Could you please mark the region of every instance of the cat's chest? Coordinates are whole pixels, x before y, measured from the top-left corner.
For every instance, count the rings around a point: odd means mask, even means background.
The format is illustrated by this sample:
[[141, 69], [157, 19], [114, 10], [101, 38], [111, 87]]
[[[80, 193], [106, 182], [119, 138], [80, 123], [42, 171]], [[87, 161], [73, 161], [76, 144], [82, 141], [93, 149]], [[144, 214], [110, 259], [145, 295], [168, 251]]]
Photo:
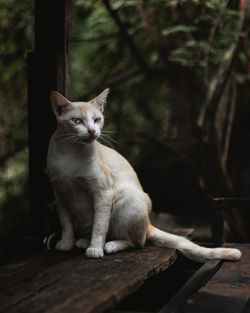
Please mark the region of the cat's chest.
[[63, 153], [60, 151], [55, 151], [49, 159], [48, 164], [48, 171], [49, 175], [52, 180], [65, 179], [73, 180], [81, 177], [85, 180], [93, 179], [93, 178], [98, 176], [98, 168], [97, 163], [94, 156], [86, 158], [81, 152], [77, 151], [63, 151]]

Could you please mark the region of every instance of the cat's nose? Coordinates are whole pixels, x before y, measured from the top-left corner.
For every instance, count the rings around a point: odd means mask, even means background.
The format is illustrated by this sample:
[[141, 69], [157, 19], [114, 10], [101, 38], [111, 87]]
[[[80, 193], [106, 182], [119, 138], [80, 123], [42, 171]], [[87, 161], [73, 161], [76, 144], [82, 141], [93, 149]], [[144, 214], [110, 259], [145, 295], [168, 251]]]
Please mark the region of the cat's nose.
[[88, 133], [91, 135], [94, 135], [95, 134], [95, 130], [93, 129], [88, 129]]

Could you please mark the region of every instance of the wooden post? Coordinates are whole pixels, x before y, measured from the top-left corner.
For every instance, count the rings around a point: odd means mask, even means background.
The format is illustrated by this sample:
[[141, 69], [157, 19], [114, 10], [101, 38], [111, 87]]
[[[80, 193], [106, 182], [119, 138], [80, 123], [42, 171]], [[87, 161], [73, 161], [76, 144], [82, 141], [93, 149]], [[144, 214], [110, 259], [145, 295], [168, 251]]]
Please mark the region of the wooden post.
[[49, 140], [55, 128], [55, 120], [50, 107], [49, 96], [51, 90], [57, 90], [68, 98], [70, 89], [69, 44], [70, 10], [70, 4], [71, 0], [35, 0], [35, 35], [34, 52], [28, 54], [28, 99], [29, 121], [29, 148], [30, 182], [30, 190], [33, 230], [33, 234], [39, 237], [44, 236], [45, 228], [45, 208], [53, 196], [46, 173], [46, 159]]

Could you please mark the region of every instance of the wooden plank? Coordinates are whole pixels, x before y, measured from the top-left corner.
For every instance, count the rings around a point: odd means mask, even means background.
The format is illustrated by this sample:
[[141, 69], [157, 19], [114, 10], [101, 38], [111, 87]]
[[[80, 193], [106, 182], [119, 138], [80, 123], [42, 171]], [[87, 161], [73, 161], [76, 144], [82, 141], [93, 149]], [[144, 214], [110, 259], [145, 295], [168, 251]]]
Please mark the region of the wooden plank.
[[9, 264], [0, 267], [0, 292], [7, 289], [7, 288], [11, 288], [18, 284], [26, 282], [36, 276], [38, 272], [42, 272], [50, 267], [55, 266], [75, 256], [80, 255], [79, 250], [75, 250], [70, 253], [61, 253], [57, 251], [43, 251], [34, 255], [35, 256], [27, 257], [22, 259], [17, 262], [13, 262]]
[[[165, 249], [154, 247], [147, 247], [142, 249], [128, 251], [106, 256], [102, 259], [86, 259], [81, 251], [81, 255], [73, 255], [70, 253], [61, 253], [69, 257], [62, 262], [57, 262], [52, 266], [34, 266], [32, 270], [32, 275], [27, 274], [26, 281], [24, 274], [32, 260], [23, 267], [21, 278], [0, 292], [0, 312], [15, 313], [39, 312], [54, 313], [58, 312], [63, 313], [96, 313], [101, 312], [116, 305], [127, 296], [137, 290], [147, 278], [159, 272], [167, 269], [176, 260], [176, 251], [171, 249]], [[53, 262], [49, 259], [54, 257], [51, 253], [47, 253], [47, 263]]]
[[178, 312], [179, 309], [193, 293], [197, 291], [205, 282], [207, 282], [218, 269], [221, 264], [221, 260], [209, 260], [201, 266], [201, 268], [192, 276], [190, 278], [176, 294], [171, 298], [169, 302], [164, 305], [158, 313], [169, 313]]
[[56, 122], [51, 110], [49, 96], [52, 89], [57, 90], [67, 97], [69, 96], [70, 83], [69, 44], [70, 16], [70, 6], [71, 0], [35, 0], [35, 33], [34, 52], [30, 53], [28, 57], [28, 116], [29, 151], [31, 212], [32, 212], [33, 235], [41, 238], [46, 234], [45, 229], [44, 213], [46, 207], [53, 197], [47, 176], [45, 173], [47, 152], [49, 140], [56, 127]]
[[178, 312], [199, 313], [238, 313], [249, 312], [250, 306], [249, 307], [250, 289], [250, 244], [236, 245], [242, 252], [242, 259], [238, 262], [223, 262], [221, 267], [209, 282], [204, 285], [198, 292], [194, 294]]

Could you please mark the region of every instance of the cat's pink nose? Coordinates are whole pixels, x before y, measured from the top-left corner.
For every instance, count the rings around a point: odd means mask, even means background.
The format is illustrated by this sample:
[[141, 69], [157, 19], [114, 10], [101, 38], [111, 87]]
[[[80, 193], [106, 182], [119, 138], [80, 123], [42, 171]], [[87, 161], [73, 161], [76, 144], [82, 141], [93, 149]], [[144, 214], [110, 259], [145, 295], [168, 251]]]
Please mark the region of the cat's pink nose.
[[95, 134], [95, 130], [93, 129], [88, 129], [88, 133], [91, 135], [94, 135]]

